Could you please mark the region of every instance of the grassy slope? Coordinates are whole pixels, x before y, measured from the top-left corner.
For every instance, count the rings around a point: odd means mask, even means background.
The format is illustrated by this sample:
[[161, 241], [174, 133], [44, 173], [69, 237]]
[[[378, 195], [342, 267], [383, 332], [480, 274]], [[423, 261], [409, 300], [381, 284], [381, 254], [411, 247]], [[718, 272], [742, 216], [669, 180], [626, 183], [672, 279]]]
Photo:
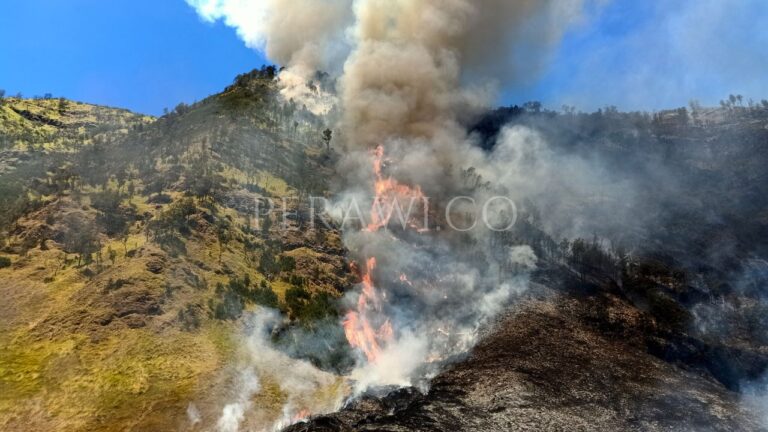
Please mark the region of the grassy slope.
[[[184, 253], [175, 256], [147, 235], [147, 222], [174, 204], [152, 204], [141, 191], [147, 178], [132, 179], [137, 192], [132, 196], [122, 196], [122, 205], [145, 217], [132, 221], [126, 238], [99, 233], [102, 262], [78, 267], [74, 255], [60, 242], [65, 214], [82, 213], [91, 221], [99, 214], [90, 205], [92, 196], [103, 189], [117, 189], [114, 180], [103, 186], [86, 186], [45, 197], [41, 207], [18, 220], [0, 256], [9, 257], [13, 265], [0, 271], [0, 342], [0, 430], [110, 431], [115, 430], [177, 430], [185, 422], [187, 404], [194, 399], [204, 414], [221, 409], [215, 397], [225, 393], [233, 370], [229, 367], [239, 351], [234, 338], [240, 321], [212, 319], [207, 303], [217, 298], [216, 285], [247, 274], [254, 285], [267, 278], [257, 268], [266, 241], [282, 242], [287, 239], [275, 229], [261, 236], [248, 230], [248, 213], [197, 199], [196, 228], [182, 238]], [[237, 107], [250, 114], [233, 122], [231, 108], [219, 102], [226, 94], [200, 104], [175, 118], [152, 123], [152, 119], [122, 111], [69, 102], [65, 113], [58, 112], [58, 100], [8, 100], [0, 110], [0, 133], [14, 138], [12, 145], [17, 153], [42, 145], [46, 152], [77, 152], [100, 133], [100, 121], [104, 121], [116, 148], [150, 140], [156, 146], [140, 152], [176, 153], [173, 162], [158, 156], [157, 167], [176, 165], [215, 129], [233, 130], [226, 140], [235, 143], [246, 141], [243, 134], [252, 134], [258, 139], [249, 145], [270, 147], [272, 151], [249, 165], [258, 174], [250, 178], [226, 156], [227, 146], [211, 150], [231, 188], [253, 198], [260, 196], [243, 190], [246, 182], [254, 183], [268, 195], [280, 195], [293, 190], [283, 175], [291, 168], [283, 153], [305, 145], [274, 132], [264, 133], [263, 105]], [[284, 252], [297, 258], [297, 273], [307, 277], [310, 292], [325, 292], [340, 295], [339, 287], [349, 283], [342, 257], [319, 251], [324, 248], [341, 249], [337, 232], [326, 233], [323, 246], [315, 243], [315, 232], [291, 233], [291, 242], [305, 247]], [[269, 371], [258, 371], [266, 384], [260, 402], [275, 408], [274, 418], [280, 415], [280, 390], [270, 383]], [[230, 240], [221, 244], [209, 220], [229, 220]], [[282, 304], [289, 284], [284, 273], [269, 279]], [[169, 186], [165, 193], [178, 203], [185, 191], [178, 183]], [[189, 329], [180, 312], [192, 310], [200, 323]], [[131, 132], [137, 122], [149, 126], [143, 133]], [[45, 242], [24, 241], [40, 231]], [[115, 251], [114, 261], [108, 260], [109, 250]], [[255, 250], [247, 250], [246, 243], [256, 245]], [[61, 129], [78, 132], [61, 134]]]
[[31, 146], [49, 149], [63, 149], [72, 144], [86, 144], [103, 129], [125, 134], [137, 124], [150, 124], [154, 118], [124, 110], [59, 99], [29, 99], [7, 98], [0, 102], [0, 130], [7, 144], [18, 150], [25, 150]]

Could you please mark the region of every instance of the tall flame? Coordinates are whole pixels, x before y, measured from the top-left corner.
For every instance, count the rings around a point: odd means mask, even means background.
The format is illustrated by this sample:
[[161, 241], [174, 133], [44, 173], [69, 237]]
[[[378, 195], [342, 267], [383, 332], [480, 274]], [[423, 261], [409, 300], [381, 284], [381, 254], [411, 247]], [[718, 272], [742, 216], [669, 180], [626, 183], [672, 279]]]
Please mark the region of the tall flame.
[[[382, 296], [377, 292], [373, 279], [373, 272], [376, 267], [376, 257], [367, 258], [365, 269], [361, 271], [361, 280], [362, 290], [357, 303], [357, 309], [347, 312], [343, 324], [346, 337], [351, 346], [360, 349], [370, 363], [376, 362], [385, 346], [394, 338], [394, 332], [390, 320], [385, 317], [382, 308]], [[426, 203], [426, 199], [419, 186], [411, 187], [400, 183], [391, 177], [383, 175], [384, 159], [384, 147], [379, 144], [373, 152], [373, 170], [375, 177], [374, 189], [375, 197], [370, 213], [370, 222], [364, 230], [370, 232], [375, 232], [387, 226], [398, 204], [398, 200], [408, 199], [409, 201], [420, 200]], [[421, 227], [412, 221], [408, 221], [407, 225], [420, 231], [426, 230], [426, 227]], [[378, 326], [373, 322], [383, 322]], [[388, 207], [388, 211], [382, 211]]]
[[[365, 230], [374, 232], [388, 225], [394, 213], [399, 207], [401, 202], [407, 200], [409, 210], [414, 201], [419, 201], [426, 204], [426, 198], [419, 186], [411, 187], [400, 183], [396, 180], [383, 174], [384, 161], [384, 149], [380, 144], [374, 151], [373, 169], [375, 177], [374, 190], [375, 196], [370, 213], [370, 222]], [[425, 231], [426, 227], [420, 227], [412, 221], [407, 221], [409, 226], [419, 231]], [[407, 217], [411, 215], [403, 215]]]
[[371, 314], [381, 312], [381, 301], [373, 284], [372, 273], [376, 266], [376, 259], [372, 257], [367, 260], [365, 269], [362, 274], [362, 290], [357, 303], [357, 310], [348, 312], [343, 323], [346, 337], [350, 345], [361, 350], [369, 362], [375, 362], [382, 350], [382, 346], [391, 340], [393, 336], [393, 329], [388, 319], [376, 330], [372, 324]]

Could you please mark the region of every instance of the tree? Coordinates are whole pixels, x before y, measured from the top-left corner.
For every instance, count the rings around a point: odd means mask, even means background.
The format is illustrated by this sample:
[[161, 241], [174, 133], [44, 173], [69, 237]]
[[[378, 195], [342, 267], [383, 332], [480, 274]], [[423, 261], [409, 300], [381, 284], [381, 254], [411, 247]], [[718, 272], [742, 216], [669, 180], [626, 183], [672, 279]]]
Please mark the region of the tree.
[[3, 99], [5, 97], [6, 93], [7, 92], [3, 89], [0, 89], [0, 99]]
[[78, 255], [78, 266], [80, 266], [84, 257], [87, 263], [91, 255], [99, 249], [98, 240], [98, 234], [93, 224], [81, 213], [70, 213], [64, 219], [64, 224], [66, 228], [64, 235], [64, 242], [65, 250]]
[[326, 151], [330, 152], [330, 143], [332, 139], [332, 134], [333, 134], [332, 130], [328, 129], [325, 129], [322, 134], [322, 139], [325, 144], [326, 148]]
[[69, 106], [68, 102], [65, 98], [61, 97], [60, 97], [58, 101], [58, 105], [57, 109], [60, 115], [64, 113], [68, 108]]
[[11, 226], [18, 218], [24, 214], [31, 204], [24, 187], [19, 181], [9, 180], [3, 179], [0, 183], [0, 232]]
[[295, 270], [296, 268], [296, 259], [290, 256], [284, 256], [280, 258], [280, 263], [279, 261], [281, 271], [284, 272], [290, 272]]
[[279, 305], [279, 301], [277, 296], [272, 289], [267, 283], [266, 280], [262, 280], [259, 287], [254, 288], [252, 294], [251, 293], [252, 300], [256, 303], [270, 308], [277, 309]]
[[271, 218], [269, 214], [265, 214], [261, 220], [263, 221], [261, 225], [261, 227], [262, 235], [266, 237], [267, 236], [269, 235], [270, 230], [272, 226], [272, 222]]
[[223, 252], [225, 247], [231, 239], [230, 225], [225, 219], [220, 219], [215, 223], [217, 239], [219, 244], [219, 255], [218, 260], [221, 264]]
[[91, 194], [91, 206], [99, 211], [96, 220], [103, 228], [105, 233], [111, 236], [116, 236], [120, 237], [126, 235], [136, 216], [133, 208], [120, 205], [123, 197], [117, 192], [109, 190]]

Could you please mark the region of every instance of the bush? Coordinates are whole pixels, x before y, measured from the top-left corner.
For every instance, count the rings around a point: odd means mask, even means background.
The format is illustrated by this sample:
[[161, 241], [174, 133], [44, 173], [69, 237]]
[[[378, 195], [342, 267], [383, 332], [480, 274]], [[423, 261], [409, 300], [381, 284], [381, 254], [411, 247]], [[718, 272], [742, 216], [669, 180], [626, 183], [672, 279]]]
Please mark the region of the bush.
[[261, 286], [256, 288], [255, 287], [252, 293], [252, 299], [254, 303], [259, 304], [266, 307], [277, 309], [279, 305], [278, 298], [277, 296], [271, 288], [265, 284]]
[[227, 285], [219, 283], [216, 288], [217, 298], [209, 300], [209, 309], [212, 317], [221, 320], [236, 319], [241, 315], [246, 303], [252, 303], [275, 309], [279, 307], [279, 302], [277, 296], [269, 285], [264, 281], [257, 287], [251, 287], [250, 277], [246, 275], [243, 279], [235, 278], [230, 279]]
[[96, 203], [92, 204], [93, 207], [100, 211], [96, 219], [99, 224], [103, 227], [105, 233], [111, 236], [125, 236], [130, 226], [136, 219], [135, 210], [129, 207], [120, 206], [118, 201], [116, 206], [98, 207]]
[[322, 293], [311, 295], [305, 288], [297, 286], [293, 286], [286, 291], [285, 297], [286, 305], [292, 317], [297, 320], [303, 325], [307, 326], [314, 322], [327, 318], [336, 316], [337, 312], [334, 299], [326, 293]]
[[217, 299], [210, 299], [208, 304], [212, 317], [218, 320], [230, 320], [239, 318], [243, 312], [244, 304], [242, 299], [239, 294], [231, 289], [231, 286], [224, 286], [223, 284], [219, 283], [216, 288]]
[[280, 270], [280, 265], [274, 254], [272, 250], [267, 247], [263, 252], [260, 258], [258, 268], [261, 273], [266, 275], [270, 277], [276, 275]]
[[182, 240], [176, 234], [187, 235], [191, 233], [190, 224], [190, 217], [198, 212], [194, 200], [189, 198], [185, 198], [172, 205], [155, 218], [150, 221], [148, 225], [148, 230], [153, 239], [164, 249], [175, 254], [185, 253], [186, 249]]
[[177, 314], [177, 320], [181, 323], [182, 327], [185, 331], [192, 331], [197, 329], [201, 326], [201, 321], [198, 310], [199, 310], [199, 306], [192, 304], [187, 304], [185, 308], [180, 309]]
[[92, 253], [99, 251], [98, 232], [91, 222], [86, 216], [80, 213], [70, 213], [64, 219], [64, 224], [66, 228], [63, 241], [65, 250], [70, 253], [74, 253], [78, 254], [78, 266], [80, 266], [81, 261], [85, 260], [86, 264], [90, 263]]
[[0, 230], [8, 227], [16, 220], [31, 209], [31, 204], [23, 187], [19, 182], [3, 177], [0, 181]]
[[289, 256], [284, 256], [280, 258], [280, 268], [282, 272], [290, 272], [296, 269], [296, 262], [294, 258]]
[[0, 269], [10, 267], [12, 263], [9, 257], [0, 257]]

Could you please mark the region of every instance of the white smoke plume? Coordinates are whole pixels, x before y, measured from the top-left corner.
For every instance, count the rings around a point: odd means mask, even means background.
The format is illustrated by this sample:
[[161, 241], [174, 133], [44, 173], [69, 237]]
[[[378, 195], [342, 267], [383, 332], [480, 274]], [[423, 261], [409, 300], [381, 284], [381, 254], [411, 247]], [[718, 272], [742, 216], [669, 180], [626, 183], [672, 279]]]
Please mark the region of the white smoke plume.
[[218, 419], [217, 428], [219, 432], [238, 432], [241, 423], [245, 416], [245, 412], [251, 408], [252, 404], [251, 398], [253, 394], [260, 390], [260, 384], [258, 378], [251, 368], [241, 371], [241, 376], [238, 382], [240, 386], [236, 400], [228, 404], [223, 408], [221, 417]]
[[349, 391], [342, 380], [333, 374], [319, 370], [309, 362], [296, 359], [275, 348], [270, 341], [271, 331], [281, 323], [279, 315], [276, 311], [261, 308], [245, 317], [242, 349], [238, 356], [238, 366], [235, 371], [232, 392], [209, 411], [200, 411], [194, 403], [188, 404], [187, 417], [190, 426], [218, 432], [235, 432], [246, 431], [269, 432], [280, 430], [291, 424], [304, 420], [312, 414], [326, 413], [338, 410]]
[[342, 60], [347, 49], [344, 39], [345, 29], [351, 18], [351, 8], [352, 0], [186, 0], [204, 20], [211, 22], [222, 20], [226, 25], [234, 28], [248, 47], [263, 51], [269, 59], [283, 66], [306, 68], [313, 72], [317, 70], [331, 70], [333, 65]]
[[320, 115], [327, 114], [336, 102], [335, 97], [331, 94], [308, 85], [317, 71], [338, 71], [349, 49], [345, 36], [346, 29], [352, 18], [351, 9], [353, 0], [186, 0], [189, 5], [195, 8], [202, 19], [208, 22], [223, 21], [226, 25], [234, 28], [247, 46], [264, 52], [269, 59], [285, 67], [280, 74], [281, 93], [286, 99], [298, 102], [314, 113]]
[[202, 418], [200, 413], [198, 409], [194, 403], [189, 403], [187, 410], [187, 417], [189, 424], [193, 426], [201, 422]]

